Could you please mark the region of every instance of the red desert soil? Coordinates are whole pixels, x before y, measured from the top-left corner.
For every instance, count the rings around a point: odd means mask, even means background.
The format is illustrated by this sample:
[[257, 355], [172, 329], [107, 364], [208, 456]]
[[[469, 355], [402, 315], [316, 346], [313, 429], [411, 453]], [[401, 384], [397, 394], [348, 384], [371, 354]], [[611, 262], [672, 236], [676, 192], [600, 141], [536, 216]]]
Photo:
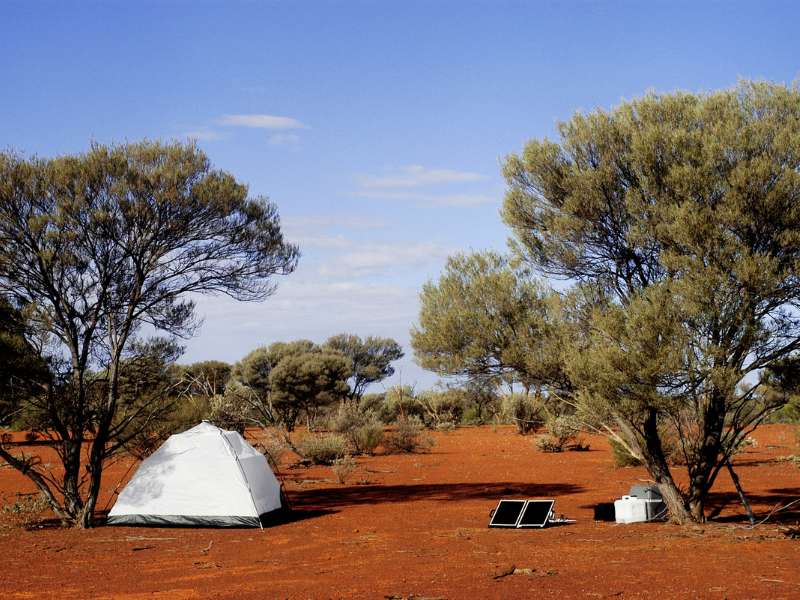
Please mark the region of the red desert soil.
[[[6, 525], [0, 531], [3, 554], [0, 583], [4, 598], [282, 598], [645, 598], [800, 598], [800, 542], [785, 535], [800, 517], [798, 510], [751, 529], [745, 528], [729, 477], [722, 474], [713, 501], [728, 503], [721, 522], [693, 528], [661, 524], [618, 525], [593, 521], [592, 505], [623, 495], [631, 484], [646, 477], [642, 469], [614, 469], [608, 445], [601, 438], [590, 438], [591, 451], [547, 455], [533, 449], [531, 438], [517, 435], [511, 427], [482, 427], [435, 434], [436, 444], [429, 454], [363, 457], [346, 485], [337, 485], [329, 468], [282, 469], [293, 510], [291, 521], [258, 530], [168, 529], [101, 527], [86, 532], [49, 527], [30, 531]], [[756, 432], [757, 445], [736, 458], [737, 469], [757, 513], [763, 515], [776, 505], [800, 496], [800, 469], [774, 458], [798, 453], [793, 427], [767, 426]], [[578, 523], [539, 530], [487, 529], [489, 513], [501, 497], [556, 497], [556, 511], [576, 519]], [[12, 469], [0, 467], [0, 492], [5, 503], [31, 486]], [[104, 480], [103, 508], [131, 462], [111, 467]], [[36, 447], [47, 461], [49, 450]]]

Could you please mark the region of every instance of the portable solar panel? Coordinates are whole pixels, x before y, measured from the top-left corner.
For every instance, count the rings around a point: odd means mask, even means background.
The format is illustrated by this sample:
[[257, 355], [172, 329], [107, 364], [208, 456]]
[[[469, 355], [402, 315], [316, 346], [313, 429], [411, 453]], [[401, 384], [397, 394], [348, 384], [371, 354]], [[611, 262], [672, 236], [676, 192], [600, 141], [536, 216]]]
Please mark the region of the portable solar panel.
[[555, 500], [528, 500], [523, 510], [517, 525], [519, 528], [536, 527], [544, 527], [547, 523], [551, 515]]
[[524, 508], [526, 504], [526, 500], [500, 500], [491, 517], [489, 527], [499, 527], [516, 528]]

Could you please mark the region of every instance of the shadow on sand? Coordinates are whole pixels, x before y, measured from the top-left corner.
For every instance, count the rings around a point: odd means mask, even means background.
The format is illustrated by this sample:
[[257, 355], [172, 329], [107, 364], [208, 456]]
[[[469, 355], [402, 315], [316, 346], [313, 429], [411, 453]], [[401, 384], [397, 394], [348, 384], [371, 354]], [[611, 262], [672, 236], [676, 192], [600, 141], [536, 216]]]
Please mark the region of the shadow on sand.
[[318, 509], [332, 509], [355, 505], [398, 502], [435, 501], [496, 500], [505, 497], [533, 498], [538, 497], [554, 497], [582, 492], [585, 488], [571, 484], [535, 484], [511, 482], [491, 483], [416, 484], [410, 485], [371, 485], [292, 491], [288, 496], [293, 509], [313, 508]]

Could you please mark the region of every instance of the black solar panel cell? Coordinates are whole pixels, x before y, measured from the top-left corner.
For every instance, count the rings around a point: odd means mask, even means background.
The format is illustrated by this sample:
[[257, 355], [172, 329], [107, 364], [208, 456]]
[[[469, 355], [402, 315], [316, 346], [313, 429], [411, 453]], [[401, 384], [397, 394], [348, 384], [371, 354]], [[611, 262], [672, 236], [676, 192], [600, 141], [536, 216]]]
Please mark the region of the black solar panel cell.
[[526, 504], [518, 522], [518, 527], [544, 527], [547, 523], [553, 508], [554, 500], [529, 500]]
[[501, 500], [498, 505], [493, 514], [489, 524], [490, 527], [516, 527], [520, 516], [527, 501], [521, 500]]

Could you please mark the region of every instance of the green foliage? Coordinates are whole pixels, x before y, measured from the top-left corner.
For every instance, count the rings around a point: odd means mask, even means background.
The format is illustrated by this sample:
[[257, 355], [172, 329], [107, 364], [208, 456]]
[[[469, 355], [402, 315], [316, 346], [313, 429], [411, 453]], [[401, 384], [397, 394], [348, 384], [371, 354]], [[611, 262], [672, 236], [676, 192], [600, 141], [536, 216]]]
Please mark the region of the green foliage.
[[[719, 472], [745, 435], [787, 401], [788, 394], [771, 392], [772, 384], [746, 385], [748, 378], [759, 379], [800, 350], [800, 321], [795, 310], [800, 301], [800, 202], [800, 89], [766, 83], [742, 82], [737, 88], [708, 94], [650, 94], [607, 111], [579, 114], [559, 126], [559, 141], [532, 140], [521, 155], [508, 156], [503, 170], [509, 186], [502, 217], [515, 233], [514, 251], [544, 274], [579, 282], [567, 300], [565, 318], [572, 328], [573, 350], [564, 354], [568, 376], [592, 412], [617, 424], [624, 435], [640, 447], [651, 476], [666, 491], [672, 517], [679, 521], [704, 519], [704, 502]], [[672, 423], [688, 462], [689, 486], [683, 492], [675, 485], [660, 435], [662, 421]]]
[[500, 397], [497, 392], [498, 382], [492, 378], [477, 378], [466, 382], [460, 391], [463, 396], [465, 406], [462, 423], [480, 425], [495, 417], [502, 409]]
[[385, 393], [369, 393], [363, 395], [358, 405], [360, 413], [372, 413], [382, 424], [389, 424], [395, 419], [396, 415], [393, 407], [388, 404]]
[[427, 391], [415, 396], [416, 403], [422, 408], [422, 420], [424, 425], [429, 428], [452, 428], [461, 423], [466, 406], [465, 394], [459, 389], [448, 389], [441, 391]]
[[413, 417], [401, 416], [396, 421], [394, 429], [387, 435], [384, 441], [384, 448], [388, 454], [401, 453], [410, 453], [428, 450], [435, 444], [431, 437], [424, 434], [424, 426], [419, 418]]
[[526, 394], [521, 394], [515, 393], [506, 397], [504, 411], [506, 414], [516, 426], [520, 434], [525, 435], [536, 430], [544, 424], [545, 416], [541, 403], [536, 400], [536, 398]]
[[624, 445], [614, 438], [609, 438], [609, 443], [612, 453], [614, 465], [619, 468], [636, 467], [642, 465], [642, 460], [631, 453]]
[[348, 362], [341, 354], [324, 351], [291, 355], [280, 360], [270, 373], [269, 382], [271, 390], [270, 399], [274, 410], [280, 417], [281, 422], [290, 430], [294, 427], [296, 420], [303, 411], [307, 412], [329, 405], [348, 396], [349, 389], [346, 381], [350, 373]]
[[444, 273], [436, 284], [428, 282], [420, 294], [419, 326], [413, 328], [411, 340], [417, 361], [425, 368], [447, 376], [462, 376], [471, 380], [491, 378], [506, 378], [529, 387], [534, 385], [562, 387], [568, 383], [562, 371], [560, 355], [562, 343], [557, 320], [553, 320], [553, 293], [531, 277], [528, 272], [514, 265], [505, 257], [493, 252], [466, 255], [460, 254], [449, 258]]
[[384, 426], [372, 412], [363, 412], [359, 407], [349, 403], [342, 403], [331, 421], [331, 429], [335, 432], [344, 435], [351, 446], [354, 453], [359, 454], [373, 454], [375, 450], [382, 442], [384, 435]]
[[179, 375], [186, 383], [185, 393], [196, 396], [211, 396], [225, 393], [225, 388], [232, 373], [232, 366], [226, 362], [215, 360], [207, 360], [185, 365], [177, 366]]
[[347, 441], [344, 436], [337, 434], [319, 434], [317, 435], [308, 435], [301, 440], [297, 447], [301, 455], [315, 464], [332, 465], [335, 460], [345, 456], [347, 449]]
[[351, 375], [351, 397], [356, 400], [360, 400], [369, 384], [381, 381], [394, 374], [394, 369], [390, 364], [403, 357], [404, 354], [399, 344], [391, 338], [367, 337], [362, 340], [359, 336], [348, 334], [339, 334], [328, 339], [324, 346], [325, 349], [337, 352], [349, 360]]
[[[274, 291], [273, 276], [291, 273], [297, 264], [298, 250], [282, 238], [276, 207], [263, 198], [248, 197], [247, 187], [228, 173], [212, 168], [208, 158], [194, 145], [146, 142], [111, 146], [95, 144], [85, 154], [61, 156], [53, 159], [28, 158], [9, 152], [0, 153], [0, 287], [28, 310], [27, 321], [33, 333], [25, 338], [46, 340], [56, 381], [34, 398], [51, 433], [58, 438], [64, 475], [54, 479], [46, 469], [20, 461], [0, 447], [0, 457], [26, 475], [47, 498], [59, 519], [85, 528], [91, 525], [105, 461], [150, 423], [147, 404], [139, 404], [121, 416], [117, 411], [127, 405], [119, 397], [121, 369], [132, 343], [145, 327], [170, 336], [189, 336], [199, 325], [194, 318], [193, 294], [223, 294], [239, 300], [263, 300]], [[106, 373], [103, 382], [92, 374]]]
[[537, 447], [544, 452], [561, 452], [567, 449], [585, 449], [579, 438], [581, 431], [580, 426], [573, 417], [563, 415], [548, 418], [545, 423], [546, 433], [536, 437], [535, 442]]
[[288, 357], [318, 351], [317, 346], [308, 340], [298, 340], [291, 342], [276, 342], [267, 347], [259, 347], [249, 353], [233, 367], [232, 374], [233, 380], [249, 388], [260, 398], [267, 399], [271, 389], [269, 377], [272, 371], [281, 360]]
[[8, 425], [12, 418], [18, 417], [20, 411], [25, 409], [24, 401], [32, 395], [38, 393], [41, 387], [49, 382], [51, 377], [48, 365], [28, 339], [32, 332], [23, 312], [15, 308], [4, 297], [0, 296], [0, 425]]
[[415, 417], [422, 421], [423, 412], [423, 408], [419, 402], [417, 402], [415, 391], [411, 386], [405, 385], [396, 385], [387, 389], [384, 395], [384, 400], [385, 408], [384, 413], [391, 417], [387, 422], [395, 422], [397, 419], [405, 417]]

